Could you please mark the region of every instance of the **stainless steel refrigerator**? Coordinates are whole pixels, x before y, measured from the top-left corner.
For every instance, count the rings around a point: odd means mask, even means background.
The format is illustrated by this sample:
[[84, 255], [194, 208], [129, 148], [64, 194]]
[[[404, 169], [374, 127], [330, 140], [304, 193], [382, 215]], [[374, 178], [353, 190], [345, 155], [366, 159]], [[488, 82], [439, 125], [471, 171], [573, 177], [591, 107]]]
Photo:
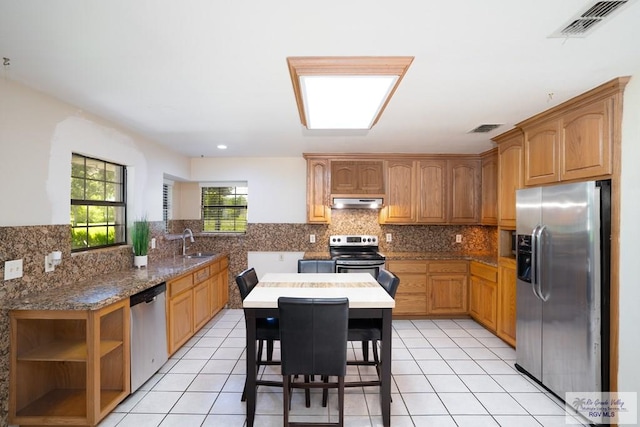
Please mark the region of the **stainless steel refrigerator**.
[[566, 392], [593, 392], [608, 391], [609, 292], [610, 206], [610, 181], [591, 181], [518, 190], [516, 195], [517, 213], [516, 241], [517, 263], [517, 292], [516, 367], [538, 381], [564, 401]]

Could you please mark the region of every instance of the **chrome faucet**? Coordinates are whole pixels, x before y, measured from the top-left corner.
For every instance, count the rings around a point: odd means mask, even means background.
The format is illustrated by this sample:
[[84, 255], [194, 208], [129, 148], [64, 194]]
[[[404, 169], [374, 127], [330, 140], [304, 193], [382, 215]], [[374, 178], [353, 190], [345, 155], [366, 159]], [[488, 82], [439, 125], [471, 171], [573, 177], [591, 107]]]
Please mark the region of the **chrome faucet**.
[[189, 236], [191, 244], [195, 242], [193, 235], [192, 230], [188, 228], [187, 228], [183, 231], [182, 238], [182, 255], [185, 256], [187, 247], [186, 244], [186, 237]]

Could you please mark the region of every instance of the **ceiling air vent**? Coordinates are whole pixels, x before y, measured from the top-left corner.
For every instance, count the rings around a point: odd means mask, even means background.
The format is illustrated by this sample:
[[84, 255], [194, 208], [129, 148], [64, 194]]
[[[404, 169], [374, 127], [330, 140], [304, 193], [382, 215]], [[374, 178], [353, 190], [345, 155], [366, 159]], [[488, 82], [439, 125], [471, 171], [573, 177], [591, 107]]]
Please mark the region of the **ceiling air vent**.
[[585, 37], [595, 28], [598, 23], [602, 22], [605, 18], [609, 18], [619, 11], [625, 6], [636, 0], [603, 0], [588, 4], [584, 12], [580, 12], [573, 17], [557, 31], [553, 33], [550, 37], [555, 38], [580, 38]]
[[487, 133], [501, 126], [501, 124], [482, 124], [471, 130], [467, 133]]

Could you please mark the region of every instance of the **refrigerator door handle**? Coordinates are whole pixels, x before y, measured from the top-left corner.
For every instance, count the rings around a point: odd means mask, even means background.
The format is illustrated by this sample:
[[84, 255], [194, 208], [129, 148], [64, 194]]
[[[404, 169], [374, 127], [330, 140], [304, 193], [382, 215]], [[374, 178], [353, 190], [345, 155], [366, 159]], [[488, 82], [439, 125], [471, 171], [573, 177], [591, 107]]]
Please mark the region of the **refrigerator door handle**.
[[535, 285], [537, 287], [536, 292], [537, 296], [543, 301], [546, 302], [549, 298], [544, 296], [542, 289], [542, 271], [543, 263], [541, 259], [543, 251], [542, 249], [543, 243], [543, 234], [547, 227], [545, 225], [541, 225], [536, 228], [536, 236], [534, 245], [536, 254], [535, 261], [536, 278]]
[[537, 246], [538, 232], [540, 227], [538, 224], [533, 230], [531, 236], [531, 280], [532, 292], [537, 298], [541, 298], [536, 288], [537, 284], [539, 271], [538, 269], [539, 265], [538, 260], [538, 244]]

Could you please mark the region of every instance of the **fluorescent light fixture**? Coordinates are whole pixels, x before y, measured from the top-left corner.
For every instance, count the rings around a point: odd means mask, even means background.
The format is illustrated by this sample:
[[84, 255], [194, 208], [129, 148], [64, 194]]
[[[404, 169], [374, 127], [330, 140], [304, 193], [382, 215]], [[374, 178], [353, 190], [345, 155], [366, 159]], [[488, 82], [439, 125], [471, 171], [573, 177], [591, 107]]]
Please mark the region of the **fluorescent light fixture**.
[[369, 129], [376, 124], [411, 63], [414, 57], [291, 57], [287, 59], [301, 122], [309, 129]]

